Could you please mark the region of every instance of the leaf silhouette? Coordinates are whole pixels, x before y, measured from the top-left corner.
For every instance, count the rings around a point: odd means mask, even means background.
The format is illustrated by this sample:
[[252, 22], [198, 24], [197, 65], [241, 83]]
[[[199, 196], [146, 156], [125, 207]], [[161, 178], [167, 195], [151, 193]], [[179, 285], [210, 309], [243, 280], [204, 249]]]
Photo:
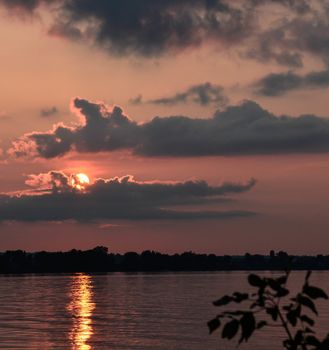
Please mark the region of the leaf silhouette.
[[310, 298], [299, 295], [297, 299], [298, 302], [303, 305], [307, 307], [311, 310], [317, 315], [318, 314], [314, 303], [313, 302]]
[[326, 299], [328, 299], [328, 297], [326, 293], [321, 289], [317, 287], [309, 286], [307, 283], [303, 288], [303, 293], [309, 296], [310, 298], [315, 299], [321, 298]]
[[226, 295], [221, 298], [213, 302], [213, 305], [218, 306], [223, 306], [228, 304], [234, 299], [230, 296]]
[[261, 287], [265, 285], [264, 280], [257, 275], [255, 274], [250, 274], [248, 277], [248, 281], [250, 285], [257, 287]]
[[254, 331], [256, 327], [256, 323], [255, 318], [252, 312], [246, 312], [242, 318], [240, 319], [240, 323], [242, 330], [241, 339], [240, 337], [239, 343], [241, 343], [243, 341], [247, 341], [250, 337]]
[[226, 338], [230, 340], [231, 339], [235, 336], [238, 331], [239, 327], [239, 321], [235, 319], [233, 319], [233, 320], [225, 324], [222, 334], [222, 338]]
[[314, 325], [314, 320], [309, 317], [306, 315], [302, 315], [300, 318], [302, 322], [308, 323], [311, 327], [312, 326]]
[[217, 318], [215, 318], [211, 320], [207, 323], [209, 330], [209, 334], [213, 333], [215, 330], [219, 328], [221, 324], [219, 319]]

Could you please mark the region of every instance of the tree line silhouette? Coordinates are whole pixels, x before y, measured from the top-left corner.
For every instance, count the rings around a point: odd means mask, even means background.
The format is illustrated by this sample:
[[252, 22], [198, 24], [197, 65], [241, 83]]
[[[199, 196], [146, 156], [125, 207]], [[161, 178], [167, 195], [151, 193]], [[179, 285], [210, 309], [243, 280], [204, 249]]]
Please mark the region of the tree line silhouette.
[[108, 248], [99, 246], [92, 249], [83, 251], [74, 249], [66, 252], [49, 252], [43, 251], [32, 253], [20, 250], [8, 251], [0, 254], [0, 273], [33, 273], [90, 272], [141, 271], [223, 271], [246, 270], [285, 270], [289, 264], [291, 270], [329, 270], [329, 255], [305, 256], [294, 256], [282, 251], [276, 253], [272, 250], [269, 255], [261, 255], [257, 254], [253, 255], [248, 253], [242, 256], [229, 256], [231, 255], [218, 256], [214, 254], [199, 254], [192, 252], [185, 252], [181, 254], [174, 254], [170, 255], [148, 250], [139, 254], [135, 252], [128, 252], [124, 254], [109, 253]]

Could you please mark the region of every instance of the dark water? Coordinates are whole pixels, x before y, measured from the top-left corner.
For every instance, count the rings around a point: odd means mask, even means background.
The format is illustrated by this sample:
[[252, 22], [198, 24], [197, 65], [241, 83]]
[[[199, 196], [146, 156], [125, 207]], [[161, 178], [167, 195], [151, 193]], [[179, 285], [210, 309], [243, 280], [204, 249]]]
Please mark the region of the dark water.
[[[115, 274], [101, 275], [88, 275], [84, 274], [45, 276], [32, 275], [14, 276], [0, 276], [0, 349], [73, 349], [80, 350], [103, 349], [123, 350], [127, 349], [178, 350], [235, 349], [235, 343], [220, 340], [219, 334], [208, 335], [206, 323], [218, 311], [210, 302], [224, 294], [247, 288], [246, 279], [248, 272], [229, 272], [204, 273]], [[268, 349], [273, 350], [280, 349], [281, 329], [271, 328], [256, 335], [250, 344], [243, 344], [240, 349], [252, 350]], [[329, 330], [329, 302], [320, 304], [321, 321], [318, 328], [322, 334]], [[318, 272], [313, 274], [312, 281], [329, 291], [329, 272]], [[304, 277], [304, 272], [294, 272], [291, 283], [296, 289]]]

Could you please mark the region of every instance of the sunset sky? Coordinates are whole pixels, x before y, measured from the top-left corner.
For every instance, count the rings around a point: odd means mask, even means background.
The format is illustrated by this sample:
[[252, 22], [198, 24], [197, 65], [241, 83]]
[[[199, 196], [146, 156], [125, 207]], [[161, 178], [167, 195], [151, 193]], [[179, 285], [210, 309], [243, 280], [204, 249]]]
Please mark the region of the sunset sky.
[[[268, 253], [270, 249], [287, 251], [294, 254], [328, 254], [329, 238], [329, 110], [329, 6], [327, 0], [54, 0], [0, 0], [0, 60], [0, 249], [49, 250], [84, 249], [103, 245], [116, 252], [155, 250], [163, 252], [195, 251], [222, 254]], [[82, 181], [78, 174], [88, 175], [89, 183]]]

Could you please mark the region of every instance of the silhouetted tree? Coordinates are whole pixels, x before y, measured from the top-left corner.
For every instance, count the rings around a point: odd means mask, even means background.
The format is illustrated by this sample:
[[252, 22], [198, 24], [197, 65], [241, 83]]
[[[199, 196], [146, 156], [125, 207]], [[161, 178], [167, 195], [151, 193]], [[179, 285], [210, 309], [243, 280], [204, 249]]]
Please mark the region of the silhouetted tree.
[[212, 333], [222, 327], [221, 337], [230, 340], [239, 335], [238, 343], [247, 342], [256, 330], [260, 330], [264, 327], [277, 326], [281, 326], [285, 335], [283, 342], [283, 347], [288, 350], [329, 350], [329, 333], [325, 339], [319, 340], [314, 329], [315, 321], [310, 315], [310, 313], [318, 315], [314, 300], [319, 299], [328, 299], [327, 294], [320, 288], [310, 285], [309, 280], [311, 272], [307, 273], [301, 291], [294, 296], [290, 296], [290, 292], [286, 285], [289, 275], [289, 271], [284, 275], [277, 278], [273, 278], [261, 277], [255, 274], [248, 275], [248, 283], [257, 290], [253, 293], [235, 292], [231, 295], [225, 295], [212, 303], [217, 307], [222, 307], [232, 303], [248, 303], [248, 308], [229, 311], [223, 311], [208, 323], [209, 332]]
[[100, 246], [84, 251], [75, 249], [65, 252], [48, 252], [44, 251], [33, 253], [28, 253], [21, 250], [9, 251], [0, 254], [0, 273], [27, 273], [31, 272], [42, 273], [75, 272], [96, 272], [119, 271], [205, 271], [210, 270], [214, 271], [247, 270], [284, 270], [289, 261], [291, 269], [302, 270], [329, 270], [329, 255], [307, 256], [293, 256], [289, 255], [285, 252], [278, 252], [277, 254], [273, 251], [268, 255], [263, 255], [247, 253], [243, 256], [217, 256], [213, 254], [200, 254], [192, 252], [186, 252], [179, 254], [168, 255], [153, 251], [145, 251], [140, 254], [134, 252], [130, 252], [123, 254], [117, 254], [109, 253], [107, 247]]

